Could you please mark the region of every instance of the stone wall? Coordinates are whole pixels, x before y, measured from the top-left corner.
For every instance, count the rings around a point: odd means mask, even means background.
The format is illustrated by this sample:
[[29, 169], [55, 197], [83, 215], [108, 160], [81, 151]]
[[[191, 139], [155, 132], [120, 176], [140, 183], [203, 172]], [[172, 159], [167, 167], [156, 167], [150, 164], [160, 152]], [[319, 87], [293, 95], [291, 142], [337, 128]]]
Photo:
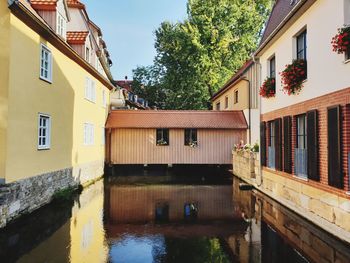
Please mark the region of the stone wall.
[[344, 230], [348, 233], [343, 232], [343, 237], [348, 236], [350, 239], [350, 203], [349, 196], [342, 196], [336, 193], [328, 192], [327, 190], [323, 190], [310, 185], [313, 182], [302, 181], [295, 178], [290, 178], [287, 176], [278, 175], [268, 169], [264, 169], [263, 174], [263, 182], [262, 189], [266, 193], [285, 204], [290, 204], [294, 206], [304, 214], [311, 213], [311, 215], [319, 217], [322, 221], [318, 220], [315, 223], [320, 223], [324, 222], [324, 228], [327, 222], [341, 228], [339, 231]]
[[68, 168], [57, 171], [47, 173], [0, 186], [0, 228], [4, 227], [11, 221], [25, 214], [28, 214], [50, 202], [56, 192], [73, 187], [78, 187], [78, 185], [83, 185], [95, 180], [103, 176], [104, 161], [96, 161], [72, 168]]
[[0, 228], [6, 226], [7, 223], [21, 215], [29, 213], [50, 202], [53, 196], [56, 192], [69, 187], [75, 187], [79, 184], [73, 179], [71, 167], [70, 168], [52, 172], [22, 180], [12, 183], [4, 185], [0, 187]]
[[259, 177], [259, 162], [258, 153], [246, 152], [238, 152], [234, 151], [232, 152], [233, 158], [233, 174], [240, 178], [245, 180], [253, 185], [256, 181], [257, 177]]
[[[346, 243], [341, 242], [330, 234], [321, 230], [308, 221], [303, 219], [288, 209], [271, 200], [264, 195], [256, 191], [257, 202], [263, 207], [261, 216], [263, 221], [265, 222], [271, 227], [285, 240], [290, 244], [298, 251], [302, 251], [303, 256], [307, 258], [311, 262], [327, 262], [346, 263], [350, 257], [350, 250]], [[264, 243], [266, 249], [268, 249], [269, 244]], [[263, 242], [269, 242], [266, 238]], [[271, 249], [275, 249], [275, 247], [270, 247]], [[263, 237], [267, 235], [263, 233]]]

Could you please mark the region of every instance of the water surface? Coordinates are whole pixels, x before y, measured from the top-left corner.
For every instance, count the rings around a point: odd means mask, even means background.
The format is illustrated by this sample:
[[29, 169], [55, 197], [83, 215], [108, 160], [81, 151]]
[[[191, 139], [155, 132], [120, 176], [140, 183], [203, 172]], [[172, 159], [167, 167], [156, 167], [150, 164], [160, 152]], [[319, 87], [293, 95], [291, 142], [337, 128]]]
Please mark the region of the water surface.
[[129, 169], [109, 176], [85, 189], [72, 200], [49, 205], [28, 216], [21, 219], [0, 231], [0, 262], [136, 262], [251, 262], [255, 263], [266, 262], [350, 262], [350, 245], [345, 244], [289, 210], [256, 191], [240, 191], [238, 186], [240, 182], [227, 173], [205, 170], [170, 171], [166, 170], [146, 171]]

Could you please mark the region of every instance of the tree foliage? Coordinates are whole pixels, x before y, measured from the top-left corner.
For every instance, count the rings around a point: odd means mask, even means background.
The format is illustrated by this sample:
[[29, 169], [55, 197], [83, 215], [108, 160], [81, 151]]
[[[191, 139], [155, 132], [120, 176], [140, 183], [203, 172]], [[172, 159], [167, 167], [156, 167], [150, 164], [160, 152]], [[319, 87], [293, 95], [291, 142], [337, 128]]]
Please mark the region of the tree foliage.
[[257, 46], [263, 26], [270, 9], [271, 0], [189, 0], [187, 7], [187, 19], [177, 23], [163, 22], [155, 32], [156, 42], [155, 40], [156, 55], [153, 66], [145, 67], [139, 67], [133, 71], [136, 90], [142, 92], [152, 105], [169, 109], [202, 109], [207, 108], [209, 99], [249, 57]]

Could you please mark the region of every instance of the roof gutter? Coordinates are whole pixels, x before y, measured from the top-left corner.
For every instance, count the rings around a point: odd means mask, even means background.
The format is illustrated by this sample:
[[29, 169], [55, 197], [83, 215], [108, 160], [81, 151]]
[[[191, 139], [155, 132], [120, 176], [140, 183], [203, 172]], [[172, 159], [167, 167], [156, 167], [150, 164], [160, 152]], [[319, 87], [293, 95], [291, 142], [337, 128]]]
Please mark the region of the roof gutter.
[[21, 3], [17, 0], [8, 0], [9, 8], [13, 14], [38, 34], [43, 37], [47, 40], [55, 47], [64, 54], [83, 68], [92, 75], [109, 89], [112, 90], [115, 86], [101, 74], [91, 65], [89, 63], [79, 56], [79, 54], [75, 51], [54, 32], [49, 28]]
[[[285, 25], [303, 5], [309, 1], [310, 0], [302, 0], [298, 2], [291, 11], [282, 21], [269, 36], [258, 48], [254, 53], [254, 56], [258, 56], [258, 55], [268, 44], [277, 34]], [[313, 0], [313, 2], [315, 1], [317, 0]]]

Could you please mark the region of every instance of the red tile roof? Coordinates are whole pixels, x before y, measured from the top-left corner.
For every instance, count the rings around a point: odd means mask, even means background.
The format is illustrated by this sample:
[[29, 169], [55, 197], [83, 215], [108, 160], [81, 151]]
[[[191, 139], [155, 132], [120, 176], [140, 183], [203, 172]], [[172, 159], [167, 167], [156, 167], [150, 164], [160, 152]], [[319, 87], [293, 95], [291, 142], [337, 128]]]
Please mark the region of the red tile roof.
[[67, 3], [68, 7], [76, 8], [85, 9], [85, 5], [83, 4], [78, 0], [67, 0]]
[[120, 86], [120, 87], [125, 89], [131, 92], [132, 92], [133, 88], [132, 90], [132, 85], [133, 81], [131, 80], [116, 80], [115, 83], [116, 85]]
[[191, 128], [214, 129], [247, 129], [247, 123], [242, 111], [172, 111], [174, 110], [167, 111], [147, 110], [143, 111], [133, 110], [115, 110], [110, 113], [107, 120], [106, 128]]
[[85, 31], [70, 31], [68, 32], [67, 33], [67, 42], [70, 44], [85, 44], [86, 38], [88, 36], [89, 32]]
[[227, 91], [231, 86], [233, 84], [242, 77], [242, 76], [247, 69], [255, 63], [250, 59], [251, 60], [246, 61], [244, 65], [231, 77], [229, 81], [227, 81], [225, 85], [221, 88], [211, 97], [211, 101], [215, 100], [218, 96]]
[[37, 10], [54, 10], [56, 9], [57, 1], [59, 0], [30, 0], [30, 2], [33, 8]]

